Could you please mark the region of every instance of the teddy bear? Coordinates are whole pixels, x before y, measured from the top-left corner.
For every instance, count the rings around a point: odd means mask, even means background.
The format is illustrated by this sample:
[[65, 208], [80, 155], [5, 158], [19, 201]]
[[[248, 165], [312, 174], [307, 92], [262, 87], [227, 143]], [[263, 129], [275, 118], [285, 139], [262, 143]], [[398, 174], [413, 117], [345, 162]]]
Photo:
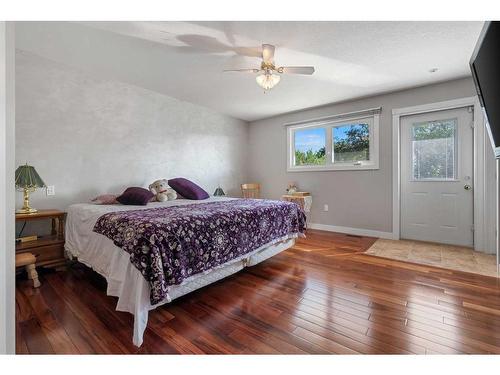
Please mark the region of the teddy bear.
[[175, 200], [177, 197], [177, 193], [173, 189], [169, 187], [167, 179], [162, 179], [154, 182], [149, 185], [149, 190], [156, 196], [156, 200], [160, 202], [171, 200]]

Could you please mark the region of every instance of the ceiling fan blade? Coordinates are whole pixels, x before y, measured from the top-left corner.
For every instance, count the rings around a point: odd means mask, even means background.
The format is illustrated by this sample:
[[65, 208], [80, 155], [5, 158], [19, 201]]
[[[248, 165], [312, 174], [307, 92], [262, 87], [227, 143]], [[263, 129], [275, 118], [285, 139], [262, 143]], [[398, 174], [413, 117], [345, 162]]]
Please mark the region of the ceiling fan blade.
[[278, 72], [280, 73], [291, 74], [298, 74], [311, 75], [315, 72], [315, 68], [311, 66], [298, 66], [296, 67], [282, 67], [278, 68]]
[[262, 47], [262, 57], [265, 63], [274, 63], [274, 60], [275, 46], [268, 44], [263, 44]]
[[224, 72], [234, 72], [251, 73], [258, 73], [259, 71], [259, 69], [227, 69], [229, 70], [224, 70]]

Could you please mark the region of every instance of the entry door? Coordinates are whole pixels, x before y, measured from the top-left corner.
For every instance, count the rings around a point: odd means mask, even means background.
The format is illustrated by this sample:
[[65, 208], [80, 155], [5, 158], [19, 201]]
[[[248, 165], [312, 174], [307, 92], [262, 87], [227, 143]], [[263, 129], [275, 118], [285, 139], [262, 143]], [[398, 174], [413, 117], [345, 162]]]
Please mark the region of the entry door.
[[401, 238], [473, 247], [473, 143], [472, 112], [467, 108], [455, 109], [403, 117], [400, 122], [401, 130], [401, 164]]

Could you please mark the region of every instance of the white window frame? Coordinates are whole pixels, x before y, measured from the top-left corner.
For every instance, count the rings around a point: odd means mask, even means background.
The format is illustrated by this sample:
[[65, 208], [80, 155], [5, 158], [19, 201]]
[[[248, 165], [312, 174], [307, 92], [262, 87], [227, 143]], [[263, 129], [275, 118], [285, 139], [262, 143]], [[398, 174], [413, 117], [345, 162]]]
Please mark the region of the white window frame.
[[[379, 132], [380, 108], [378, 108], [348, 114], [332, 116], [320, 119], [311, 120], [304, 122], [285, 124], [287, 128], [287, 171], [290, 172], [350, 170], [370, 170], [379, 169]], [[367, 120], [369, 127], [369, 150], [370, 160], [353, 163], [335, 163], [333, 152], [333, 128], [351, 124], [361, 120]], [[294, 165], [295, 153], [295, 146], [294, 137], [297, 130], [323, 128], [326, 132], [326, 142], [325, 146], [326, 158], [326, 163], [323, 165], [302, 165], [298, 166]]]

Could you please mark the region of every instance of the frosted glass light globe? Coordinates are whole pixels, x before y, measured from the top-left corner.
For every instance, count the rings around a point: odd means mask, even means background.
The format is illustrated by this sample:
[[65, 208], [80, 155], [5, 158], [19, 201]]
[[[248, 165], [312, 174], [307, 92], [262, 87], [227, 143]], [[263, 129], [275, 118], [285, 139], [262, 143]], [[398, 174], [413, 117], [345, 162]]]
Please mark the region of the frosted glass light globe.
[[269, 73], [265, 73], [260, 75], [256, 77], [256, 81], [258, 85], [262, 87], [265, 90], [269, 90], [271, 89], [280, 82], [280, 75], [276, 74]]

